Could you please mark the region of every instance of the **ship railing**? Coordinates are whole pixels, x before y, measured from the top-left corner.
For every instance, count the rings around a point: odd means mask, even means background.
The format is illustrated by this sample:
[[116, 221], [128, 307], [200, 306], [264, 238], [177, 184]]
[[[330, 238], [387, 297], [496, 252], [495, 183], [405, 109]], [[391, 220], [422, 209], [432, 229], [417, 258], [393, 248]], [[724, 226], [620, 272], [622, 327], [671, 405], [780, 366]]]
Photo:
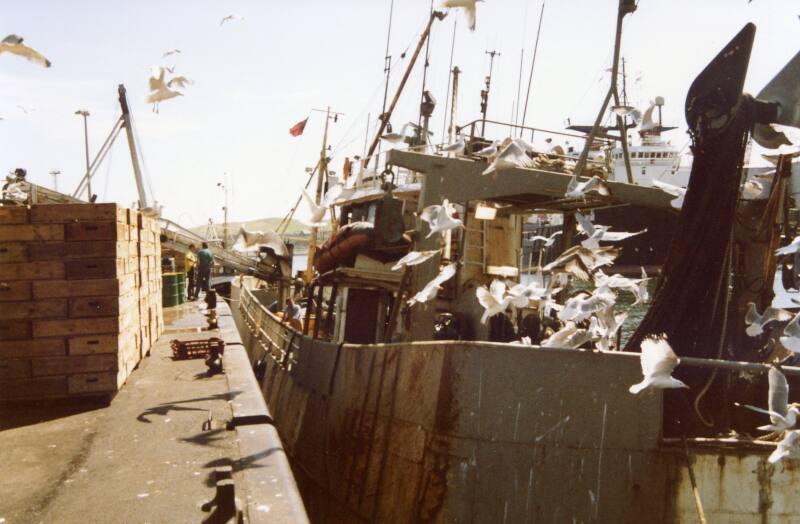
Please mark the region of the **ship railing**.
[[[551, 139], [554, 146], [557, 139], [568, 144], [570, 139], [585, 141], [587, 137], [583, 134], [545, 129], [486, 119], [478, 119], [456, 127], [458, 133], [467, 137], [472, 141], [483, 139], [492, 142], [485, 137], [488, 136], [516, 137], [524, 139], [535, 145], [540, 141]], [[601, 147], [612, 145], [614, 141], [606, 138], [595, 138], [595, 143]], [[497, 130], [489, 134], [485, 132], [488, 124], [490, 130]]]
[[242, 287], [239, 306], [246, 323], [255, 337], [256, 341], [266, 354], [279, 363], [285, 368], [290, 369], [296, 364], [296, 355], [299, 349], [301, 334], [286, 324], [282, 324], [279, 318], [267, 309], [248, 289]]

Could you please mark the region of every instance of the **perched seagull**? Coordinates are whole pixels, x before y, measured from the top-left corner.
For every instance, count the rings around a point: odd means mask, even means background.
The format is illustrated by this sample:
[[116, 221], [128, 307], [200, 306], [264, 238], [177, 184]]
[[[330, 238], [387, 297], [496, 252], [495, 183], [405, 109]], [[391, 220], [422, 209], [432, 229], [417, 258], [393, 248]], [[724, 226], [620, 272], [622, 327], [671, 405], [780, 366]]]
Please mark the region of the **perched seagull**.
[[302, 194], [308, 205], [311, 212], [311, 223], [315, 225], [322, 223], [326, 214], [327, 210], [327, 206], [317, 205], [310, 195], [304, 190], [303, 190]]
[[646, 232], [646, 229], [636, 232], [611, 232], [609, 226], [604, 226], [594, 225], [589, 219], [579, 212], [575, 212], [578, 230], [588, 235], [587, 239], [581, 242], [581, 245], [589, 249], [596, 249], [600, 247], [599, 241], [615, 242], [621, 241]]
[[769, 387], [768, 406], [767, 410], [750, 405], [738, 405], [756, 412], [770, 415], [771, 424], [756, 428], [762, 431], [775, 432], [780, 432], [788, 430], [794, 427], [800, 414], [800, 410], [796, 405], [788, 403], [789, 388], [787, 379], [777, 367], [773, 366], [769, 370], [768, 377]]
[[474, 32], [476, 25], [476, 3], [484, 1], [485, 0], [443, 0], [442, 7], [451, 8], [462, 8], [467, 18], [470, 30]]
[[641, 351], [640, 360], [642, 372], [644, 377], [643, 381], [630, 387], [629, 392], [636, 394], [649, 387], [660, 389], [687, 388], [689, 387], [681, 381], [672, 377], [671, 373], [680, 362], [668, 342], [665, 335], [644, 338], [641, 344]]
[[672, 196], [673, 198], [670, 203], [671, 207], [677, 209], [681, 209], [683, 205], [686, 189], [684, 188], [656, 180], [652, 181], [653, 186]]
[[464, 152], [465, 146], [465, 141], [463, 136], [459, 135], [456, 140], [456, 141], [451, 144], [446, 145], [441, 147], [439, 151], [447, 154], [452, 153], [456, 155]]
[[177, 91], [169, 89], [169, 88], [164, 82], [165, 70], [161, 67], [153, 67], [150, 79], [149, 80], [150, 93], [146, 99], [146, 103], [152, 103], [154, 112], [158, 113], [160, 102], [179, 96], [183, 96], [183, 94]]
[[541, 248], [551, 247], [554, 243], [557, 236], [562, 234], [562, 231], [556, 231], [548, 237], [543, 236], [539, 235], [534, 236], [529, 239], [532, 242], [541, 241], [545, 242], [544, 243]]
[[593, 176], [588, 180], [583, 182], [579, 182], [577, 176], [573, 175], [569, 183], [567, 190], [565, 194], [565, 198], [576, 199], [585, 198], [587, 193], [591, 191], [594, 191], [603, 196], [610, 196], [611, 193], [606, 183], [602, 179], [597, 176]]
[[257, 231], [249, 232], [242, 226], [237, 236], [242, 239], [242, 244], [244, 248], [255, 246], [265, 246], [271, 248], [277, 256], [285, 257], [289, 255], [288, 249], [280, 236], [275, 231], [265, 231], [267, 232]]
[[176, 48], [171, 50], [170, 50], [162, 54], [162, 58], [165, 58], [172, 55], [181, 53], [181, 50]]
[[747, 326], [746, 331], [747, 335], [754, 337], [763, 333], [763, 327], [770, 322], [775, 321], [786, 321], [792, 319], [792, 314], [786, 310], [777, 308], [767, 307], [762, 314], [758, 314], [754, 302], [749, 302], [747, 312], [744, 319]]
[[509, 144], [504, 147], [487, 168], [481, 175], [487, 175], [499, 170], [511, 168], [527, 168], [533, 166], [533, 162], [527, 154], [528, 149], [518, 140], [512, 140]]
[[782, 334], [779, 338], [780, 343], [788, 350], [794, 353], [800, 353], [800, 315], [798, 313], [784, 329]]
[[167, 81], [167, 87], [171, 87], [176, 86], [180, 88], [184, 88], [188, 85], [194, 84], [194, 81], [184, 76], [177, 76]]
[[436, 277], [425, 285], [426, 286], [407, 302], [410, 307], [416, 303], [423, 303], [435, 297], [440, 289], [442, 284], [454, 276], [456, 272], [457, 263], [455, 262], [444, 267]]
[[800, 430], [793, 430], [787, 432], [782, 440], [777, 444], [776, 449], [772, 452], [768, 458], [768, 460], [771, 464], [775, 464], [785, 458], [796, 459], [800, 458]]
[[474, 153], [477, 156], [489, 157], [493, 156], [497, 153], [500, 142], [499, 140], [494, 140], [491, 144]]
[[395, 263], [391, 270], [396, 271], [406, 266], [411, 266], [418, 265], [428, 260], [440, 252], [442, 250], [432, 250], [428, 251], [411, 251]]
[[10, 34], [0, 41], [0, 54], [7, 52], [19, 56], [48, 68], [51, 66], [51, 62], [37, 51], [23, 44], [23, 38], [14, 34]]
[[586, 292], [582, 292], [567, 300], [563, 308], [558, 314], [558, 318], [563, 321], [572, 321], [579, 323], [602, 310], [613, 306], [616, 301], [616, 297], [609, 289], [598, 289], [592, 294], [587, 296]]
[[438, 232], [443, 233], [448, 230], [463, 227], [462, 221], [451, 216], [456, 212], [454, 206], [446, 199], [444, 199], [442, 205], [431, 205], [423, 209], [419, 215], [420, 219], [428, 223], [431, 230], [426, 237], [427, 238]]
[[243, 22], [244, 18], [241, 16], [236, 14], [232, 14], [226, 16], [222, 18], [220, 22], [220, 27], [224, 24], [229, 21], [242, 20]]
[[476, 287], [476, 295], [480, 304], [485, 310], [480, 320], [484, 325], [492, 317], [505, 311], [511, 301], [511, 297], [505, 297], [506, 288], [506, 284], [502, 281], [494, 279], [488, 289], [484, 286]]
[[776, 250], [775, 254], [779, 256], [784, 255], [790, 255], [796, 253], [800, 250], [800, 236], [798, 236], [793, 239], [791, 243], [783, 247]]

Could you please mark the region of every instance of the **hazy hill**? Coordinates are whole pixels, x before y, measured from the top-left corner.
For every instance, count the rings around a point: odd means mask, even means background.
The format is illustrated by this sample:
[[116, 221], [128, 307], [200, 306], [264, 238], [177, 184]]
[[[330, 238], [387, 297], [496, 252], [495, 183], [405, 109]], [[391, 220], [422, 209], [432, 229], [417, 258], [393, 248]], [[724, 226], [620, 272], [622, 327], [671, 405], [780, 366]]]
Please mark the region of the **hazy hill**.
[[[282, 220], [281, 218], [263, 218], [240, 222], [229, 222], [228, 227], [229, 235], [233, 236], [237, 233], [240, 227], [244, 226], [247, 231], [265, 231], [269, 230], [274, 231], [278, 226]], [[289, 226], [286, 231], [287, 234], [291, 235], [310, 230], [310, 226], [303, 224], [300, 220], [292, 219]], [[204, 225], [190, 228], [193, 232], [204, 236], [208, 226]], [[214, 224], [219, 235], [222, 235], [223, 224]]]

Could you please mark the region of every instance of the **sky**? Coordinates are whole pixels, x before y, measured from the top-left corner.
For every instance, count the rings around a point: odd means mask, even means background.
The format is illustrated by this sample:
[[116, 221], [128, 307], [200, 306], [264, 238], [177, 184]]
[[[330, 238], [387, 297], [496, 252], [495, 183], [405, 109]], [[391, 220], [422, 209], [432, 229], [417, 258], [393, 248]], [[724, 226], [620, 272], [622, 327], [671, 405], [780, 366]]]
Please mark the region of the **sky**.
[[[13, 32], [52, 61], [47, 69], [6, 53], [0, 59], [0, 171], [26, 167], [30, 181], [53, 188], [52, 170], [60, 170], [58, 190], [72, 193], [85, 171], [83, 121], [74, 111], [89, 109], [89, 147], [92, 158], [118, 119], [117, 84], [126, 85], [150, 197], [163, 206], [163, 215], [187, 227], [222, 221], [226, 186], [231, 221], [286, 215], [307, 179], [306, 170], [318, 160], [325, 117], [312, 109], [330, 108], [343, 115], [330, 125], [331, 170], [340, 171], [344, 157], [362, 154], [368, 129], [372, 141], [383, 100], [387, 29], [391, 0], [157, 0], [0, 1], [0, 37]], [[794, 0], [639, 0], [637, 11], [624, 20], [622, 44], [629, 99], [643, 108], [657, 95], [665, 97], [664, 124], [680, 126], [668, 136], [679, 148], [688, 142], [683, 107], [687, 89], [699, 72], [748, 21], [758, 28], [744, 91], [756, 94], [800, 48], [800, 4]], [[477, 29], [470, 33], [463, 14], [455, 10], [433, 26], [425, 85], [439, 101], [431, 122], [435, 142], [441, 143], [454, 30], [453, 64], [461, 70], [457, 122], [463, 124], [480, 117], [480, 91], [489, 68], [489, 51], [496, 50], [489, 104], [489, 119], [511, 121], [516, 103], [523, 52], [523, 101], [543, 0], [488, 0], [478, 5]], [[608, 87], [618, 0], [545, 0], [526, 125], [562, 131], [568, 118], [574, 123], [592, 123]], [[393, 57], [389, 91], [391, 98], [428, 18], [431, 0], [395, 0], [388, 53]], [[99, 200], [130, 205], [137, 198], [130, 157], [123, 132], [92, 181]], [[157, 115], [146, 102], [149, 72], [154, 65], [176, 65], [176, 72], [196, 81], [183, 90], [184, 96], [163, 102]], [[417, 118], [424, 71], [422, 58], [413, 70], [392, 121], [396, 127]], [[303, 136], [291, 137], [287, 129], [310, 116]], [[220, 20], [231, 13], [244, 18], [220, 25]], [[164, 59], [161, 54], [175, 47], [183, 52]], [[307, 220], [309, 213], [302, 204], [296, 217]]]

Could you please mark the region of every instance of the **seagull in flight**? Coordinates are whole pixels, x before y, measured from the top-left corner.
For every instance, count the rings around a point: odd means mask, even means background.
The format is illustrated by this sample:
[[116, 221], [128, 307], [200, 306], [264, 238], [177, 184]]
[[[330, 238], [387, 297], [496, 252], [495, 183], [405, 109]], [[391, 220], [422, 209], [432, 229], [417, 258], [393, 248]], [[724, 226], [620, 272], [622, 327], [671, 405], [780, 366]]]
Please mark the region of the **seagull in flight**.
[[241, 245], [245, 248], [255, 246], [265, 246], [271, 248], [277, 256], [285, 257], [289, 255], [288, 249], [279, 234], [273, 231], [268, 231], [264, 232], [260, 231], [248, 231], [242, 226], [237, 236], [242, 240]]
[[587, 281], [591, 281], [589, 273], [602, 266], [611, 265], [618, 256], [620, 252], [618, 248], [607, 246], [594, 249], [589, 249], [583, 246], [573, 246], [565, 251], [553, 261], [545, 266], [542, 270], [549, 271], [557, 269], [570, 274], [581, 280]]
[[177, 76], [167, 81], [167, 87], [171, 87], [176, 86], [174, 87], [184, 88], [188, 85], [194, 84], [194, 81], [184, 76]]
[[476, 287], [476, 295], [479, 303], [484, 308], [484, 312], [480, 320], [484, 325], [492, 317], [506, 310], [511, 301], [511, 297], [504, 296], [506, 292], [506, 285], [504, 281], [494, 279], [488, 289], [484, 286]]
[[578, 328], [575, 322], [571, 321], [567, 321], [564, 327], [546, 339], [541, 342], [541, 347], [550, 347], [576, 349], [587, 342], [591, 341], [592, 333], [597, 327], [597, 319], [593, 317], [590, 322], [589, 329]]
[[326, 214], [328, 207], [321, 205], [317, 205], [313, 198], [306, 192], [308, 191], [303, 190], [302, 194], [310, 210], [311, 214], [311, 223], [314, 225], [318, 225], [322, 223]]
[[529, 239], [531, 242], [544, 241], [542, 248], [551, 247], [554, 243], [557, 236], [562, 234], [561, 230], [555, 232], [548, 237], [543, 236], [539, 235], [533, 236]]
[[232, 21], [243, 21], [244, 19], [245, 18], [237, 14], [231, 14], [222, 18], [220, 22], [220, 26], [221, 26], [227, 22]]
[[776, 464], [781, 460], [785, 458], [797, 459], [800, 458], [800, 430], [793, 430], [787, 432], [782, 440], [777, 445], [775, 451], [768, 457], [768, 461], [772, 464]]
[[528, 151], [533, 150], [525, 142], [519, 139], [514, 139], [504, 147], [502, 149], [489, 166], [483, 171], [482, 175], [487, 175], [499, 170], [513, 168], [529, 168], [533, 166], [533, 162], [527, 154]]
[[600, 288], [590, 295], [582, 292], [567, 300], [563, 308], [558, 314], [558, 318], [563, 321], [572, 321], [579, 323], [597, 313], [605, 309], [614, 305], [616, 301], [616, 296], [608, 289]]
[[686, 384], [670, 375], [680, 361], [669, 344], [665, 335], [648, 337], [642, 341], [641, 346], [640, 364], [644, 378], [642, 382], [631, 386], [628, 391], [636, 395], [648, 387], [660, 389], [689, 388]]
[[784, 255], [791, 255], [797, 253], [800, 249], [800, 236], [798, 236], [793, 239], [791, 243], [783, 247], [776, 250], [775, 254], [779, 256]]
[[757, 428], [762, 431], [775, 432], [781, 432], [792, 428], [796, 425], [800, 410], [796, 405], [788, 403], [789, 389], [788, 381], [785, 376], [776, 366], [772, 366], [768, 373], [769, 392], [768, 399], [768, 408], [767, 410], [750, 405], [738, 405], [756, 412], [769, 415], [771, 423]]
[[408, 305], [412, 306], [417, 303], [424, 303], [433, 298], [435, 298], [441, 288], [441, 285], [455, 275], [457, 266], [457, 261], [444, 267], [437, 276], [425, 285], [424, 288], [408, 301]]
[[447, 8], [462, 8], [467, 18], [470, 30], [474, 32], [476, 25], [476, 3], [484, 1], [485, 0], [444, 0], [441, 5]]
[[419, 216], [421, 220], [426, 221], [429, 225], [430, 231], [426, 237], [427, 238], [438, 232], [443, 233], [452, 229], [464, 227], [461, 220], [453, 217], [455, 210], [454, 206], [446, 199], [444, 199], [442, 205], [433, 205], [425, 207], [421, 212]]
[[611, 194], [610, 190], [605, 181], [603, 181], [599, 176], [593, 176], [589, 179], [583, 182], [579, 182], [577, 176], [573, 175], [569, 182], [567, 190], [564, 198], [577, 199], [585, 198], [587, 193], [594, 191], [603, 196], [610, 196]]
[[747, 326], [746, 331], [747, 335], [754, 337], [763, 333], [763, 327], [767, 324], [773, 321], [787, 321], [792, 319], [792, 314], [784, 309], [768, 307], [764, 310], [763, 314], [759, 314], [756, 309], [755, 303], [749, 302], [747, 312], [744, 319]]
[[181, 53], [181, 50], [176, 48], [165, 52], [165, 53], [162, 54], [162, 58], [165, 58], [172, 55]]
[[599, 241], [616, 242], [621, 241], [646, 232], [646, 229], [636, 232], [611, 232], [608, 226], [595, 225], [585, 216], [579, 212], [575, 212], [575, 216], [579, 232], [585, 233], [588, 237], [587, 239], [582, 241], [581, 245], [589, 249], [596, 249], [600, 247]]
[[183, 94], [175, 90], [170, 89], [164, 82], [165, 70], [161, 67], [153, 67], [150, 79], [149, 80], [150, 93], [145, 101], [153, 104], [153, 111], [158, 114], [159, 110], [159, 106], [160, 102], [179, 96], [183, 96]]
[[678, 186], [656, 180], [652, 181], [653, 186], [672, 196], [670, 206], [676, 209], [681, 209], [683, 205], [686, 189]]
[[784, 348], [794, 353], [800, 353], [800, 314], [797, 314], [787, 325], [779, 339]]
[[427, 251], [411, 251], [395, 263], [391, 270], [396, 271], [404, 267], [408, 267], [421, 264], [428, 260], [440, 252], [442, 250], [431, 250]]
[[401, 128], [399, 132], [392, 132], [382, 135], [380, 139], [393, 144], [397, 144], [405, 142], [407, 138], [411, 138], [407, 134], [408, 129], [414, 125], [411, 123], [405, 123]]
[[0, 54], [7, 52], [24, 58], [28, 60], [48, 68], [51, 67], [51, 62], [36, 50], [23, 44], [24, 39], [18, 35], [10, 34], [0, 41]]

